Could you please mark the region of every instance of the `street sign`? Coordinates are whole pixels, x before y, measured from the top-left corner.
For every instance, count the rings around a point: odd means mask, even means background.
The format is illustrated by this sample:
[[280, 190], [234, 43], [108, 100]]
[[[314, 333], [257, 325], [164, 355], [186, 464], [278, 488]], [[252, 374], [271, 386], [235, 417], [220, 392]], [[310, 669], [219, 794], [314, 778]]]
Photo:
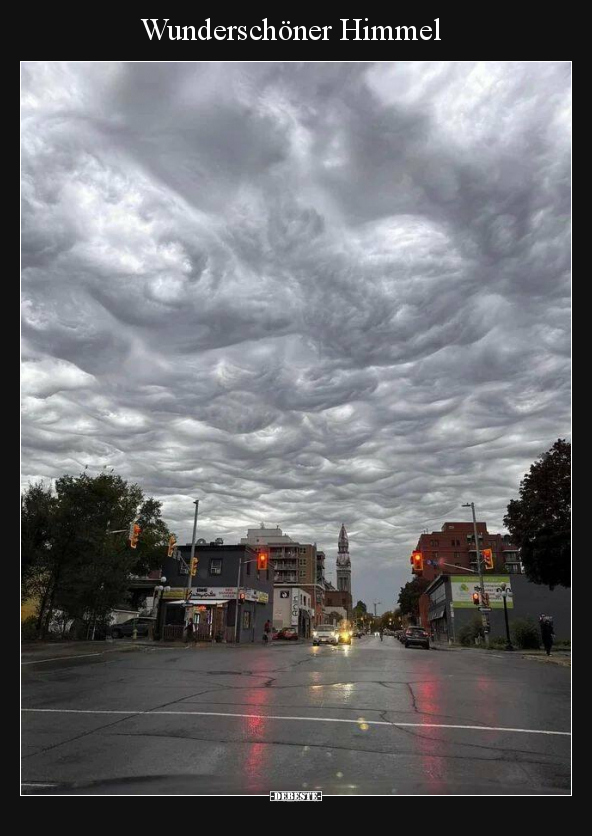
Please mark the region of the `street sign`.
[[490, 613], [492, 610], [492, 608], [490, 607], [479, 607], [479, 611], [482, 613]]

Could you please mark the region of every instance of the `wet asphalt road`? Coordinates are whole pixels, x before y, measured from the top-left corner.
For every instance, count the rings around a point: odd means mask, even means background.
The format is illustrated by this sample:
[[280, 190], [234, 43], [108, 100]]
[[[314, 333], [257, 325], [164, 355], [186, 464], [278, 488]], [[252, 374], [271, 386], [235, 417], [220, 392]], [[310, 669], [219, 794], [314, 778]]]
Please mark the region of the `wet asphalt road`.
[[570, 736], [562, 734], [570, 730], [570, 669], [499, 652], [406, 649], [391, 636], [381, 641], [373, 636], [354, 641], [352, 646], [314, 648], [308, 644], [239, 647], [221, 646], [166, 648], [112, 644], [108, 653], [23, 665], [22, 687], [22, 781], [24, 794], [260, 794], [275, 790], [321, 789], [328, 794], [564, 794], [570, 792]]

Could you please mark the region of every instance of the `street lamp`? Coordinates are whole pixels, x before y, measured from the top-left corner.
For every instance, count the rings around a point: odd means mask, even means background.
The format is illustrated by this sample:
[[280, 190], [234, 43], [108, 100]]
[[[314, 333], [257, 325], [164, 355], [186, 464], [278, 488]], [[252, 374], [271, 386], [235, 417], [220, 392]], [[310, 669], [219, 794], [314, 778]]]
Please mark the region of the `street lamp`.
[[162, 619], [162, 608], [164, 593], [170, 591], [170, 586], [166, 585], [167, 578], [165, 576], [161, 576], [160, 580], [160, 584], [155, 586], [155, 592], [159, 592], [159, 597], [157, 607], [157, 633], [158, 639], [162, 639], [163, 628], [161, 623]]
[[506, 583], [502, 583], [499, 588], [501, 592], [503, 600], [505, 621], [507, 644], [505, 648], [506, 651], [514, 651], [511, 641], [508, 618], [507, 605], [507, 601], [508, 589]]

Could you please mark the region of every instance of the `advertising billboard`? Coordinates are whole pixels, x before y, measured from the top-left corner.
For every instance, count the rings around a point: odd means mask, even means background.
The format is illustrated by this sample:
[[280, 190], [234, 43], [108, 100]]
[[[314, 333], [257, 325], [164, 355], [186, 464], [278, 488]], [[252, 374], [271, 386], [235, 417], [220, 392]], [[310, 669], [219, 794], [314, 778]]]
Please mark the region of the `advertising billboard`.
[[[480, 590], [479, 575], [451, 575], [450, 579], [452, 598], [452, 603], [455, 609], [464, 608], [476, 608], [473, 602], [473, 593]], [[506, 583], [507, 593], [507, 608], [513, 608], [513, 599], [509, 575], [497, 575], [493, 576], [487, 575], [484, 579], [484, 591], [490, 597], [488, 606], [494, 609], [503, 609], [503, 598], [501, 588], [502, 583]]]

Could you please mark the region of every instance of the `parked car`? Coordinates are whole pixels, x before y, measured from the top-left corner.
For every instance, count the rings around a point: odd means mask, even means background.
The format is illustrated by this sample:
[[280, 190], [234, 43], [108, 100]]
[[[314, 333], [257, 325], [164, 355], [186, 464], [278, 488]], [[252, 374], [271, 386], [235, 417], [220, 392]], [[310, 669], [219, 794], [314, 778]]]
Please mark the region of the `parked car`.
[[279, 636], [279, 630], [275, 628], [271, 630], [271, 639], [274, 640], [278, 640]]
[[404, 643], [406, 648], [417, 645], [429, 650], [430, 641], [428, 632], [424, 629], [419, 627], [408, 627], [405, 632], [405, 639]]
[[111, 634], [112, 638], [116, 638], [129, 637], [133, 636], [135, 627], [138, 637], [143, 636], [148, 636], [151, 626], [155, 625], [156, 619], [148, 617], [136, 617], [111, 627]]
[[280, 630], [278, 635], [278, 639], [291, 640], [298, 640], [298, 632], [295, 628], [289, 627], [291, 628], [284, 628]]
[[336, 628], [332, 625], [319, 625], [313, 632], [313, 645], [317, 646], [321, 644], [325, 644], [338, 645], [338, 637]]

